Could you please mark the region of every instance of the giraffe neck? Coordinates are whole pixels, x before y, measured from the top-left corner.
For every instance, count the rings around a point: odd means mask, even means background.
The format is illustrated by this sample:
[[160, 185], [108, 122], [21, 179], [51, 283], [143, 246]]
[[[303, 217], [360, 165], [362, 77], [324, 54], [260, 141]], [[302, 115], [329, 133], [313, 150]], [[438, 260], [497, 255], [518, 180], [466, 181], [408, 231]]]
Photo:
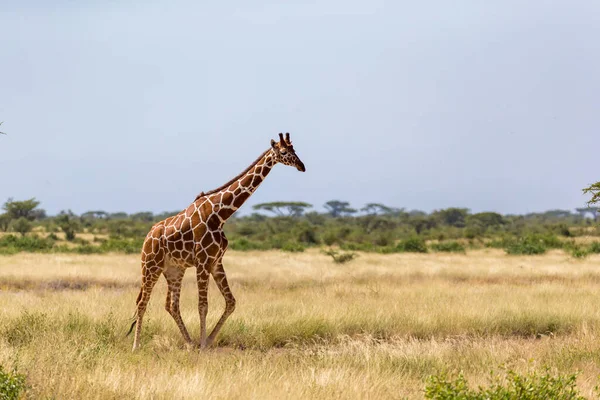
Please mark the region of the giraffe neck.
[[226, 220], [236, 211], [241, 207], [244, 203], [255, 191], [272, 169], [276, 162], [271, 151], [268, 151], [252, 165], [248, 169], [229, 185], [208, 197], [213, 205], [213, 210], [217, 212], [223, 223]]

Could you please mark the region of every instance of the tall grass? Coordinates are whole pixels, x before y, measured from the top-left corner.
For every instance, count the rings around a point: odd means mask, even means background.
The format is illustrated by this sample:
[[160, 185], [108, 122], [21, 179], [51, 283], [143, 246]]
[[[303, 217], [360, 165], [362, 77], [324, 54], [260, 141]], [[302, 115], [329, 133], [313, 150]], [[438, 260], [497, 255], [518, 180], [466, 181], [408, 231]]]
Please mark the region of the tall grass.
[[[172, 318], [164, 311], [165, 283], [161, 278], [154, 291], [144, 324], [141, 352], [131, 353], [131, 338], [124, 337], [139, 288], [140, 269], [137, 255], [20, 254], [0, 258], [0, 364], [9, 372], [15, 365], [26, 378], [30, 398], [190, 398], [194, 397], [251, 398], [423, 398], [427, 377], [444, 371], [461, 372], [472, 387], [486, 383], [488, 372], [503, 364], [520, 374], [538, 370], [547, 364], [564, 376], [579, 370], [577, 388], [584, 396], [591, 396], [600, 370], [600, 273], [597, 269], [598, 254], [579, 261], [556, 251], [542, 256], [505, 256], [502, 251], [490, 250], [460, 254], [436, 253], [407, 253], [384, 255], [363, 253], [349, 264], [337, 265], [329, 256], [311, 250], [299, 253], [245, 251], [228, 253], [224, 263], [238, 306], [223, 330], [214, 349], [202, 352], [186, 347]], [[194, 339], [198, 337], [197, 294], [193, 271], [187, 273], [182, 292], [182, 315]], [[216, 322], [225, 302], [211, 282], [209, 297], [209, 323]]]

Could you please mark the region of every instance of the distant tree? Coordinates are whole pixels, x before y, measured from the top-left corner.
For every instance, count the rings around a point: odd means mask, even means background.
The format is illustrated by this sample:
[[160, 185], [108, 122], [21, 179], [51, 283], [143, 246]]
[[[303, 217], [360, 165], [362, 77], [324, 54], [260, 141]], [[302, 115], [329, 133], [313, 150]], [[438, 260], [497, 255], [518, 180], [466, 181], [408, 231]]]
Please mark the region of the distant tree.
[[417, 235], [421, 234], [425, 230], [435, 228], [437, 225], [437, 221], [435, 218], [422, 215], [411, 216], [408, 221], [410, 225], [414, 228]]
[[[2, 134], [6, 135], [6, 133], [2, 132], [0, 132], [0, 134]], [[0, 122], [0, 125], [4, 124], [2, 123], [4, 122]]]
[[392, 214], [392, 213], [396, 210], [392, 208], [384, 205], [380, 203], [368, 203], [360, 210], [370, 215]]
[[23, 237], [27, 233], [31, 231], [33, 226], [32, 222], [27, 218], [25, 217], [19, 217], [19, 218], [13, 221], [11, 225], [14, 231], [20, 233]]
[[153, 221], [154, 217], [153, 213], [151, 212], [137, 212], [139, 213], [132, 214], [131, 213], [130, 218], [136, 221], [140, 221], [149, 222]]
[[478, 213], [468, 216], [466, 220], [467, 225], [479, 224], [484, 227], [493, 226], [497, 226], [505, 224], [505, 221], [502, 215], [494, 212], [481, 212], [483, 213]]
[[597, 183], [592, 184], [586, 188], [583, 189], [583, 193], [586, 194], [591, 194], [592, 198], [588, 201], [588, 205], [590, 205], [600, 203], [600, 182], [595, 182]]
[[175, 215], [179, 213], [181, 211], [172, 211], [170, 212], [166, 211], [168, 212], [163, 212], [154, 216], [154, 220], [157, 221], [159, 221]]
[[449, 208], [433, 212], [433, 216], [436, 218], [443, 224], [456, 227], [465, 227], [466, 219], [469, 213], [469, 210], [465, 208]]
[[600, 211], [600, 207], [596, 207], [588, 206], [590, 207], [582, 208], [577, 208], [576, 210], [580, 215], [582, 218], [586, 218], [585, 217], [588, 213], [591, 214], [594, 220], [597, 220], [599, 211]]
[[129, 217], [127, 213], [123, 212], [115, 212], [117, 213], [112, 213], [108, 215], [109, 219], [126, 219]]
[[1, 231], [6, 232], [8, 229], [12, 220], [12, 219], [8, 213], [2, 213], [4, 214], [0, 214], [0, 229]]
[[27, 219], [31, 221], [42, 215], [45, 216], [45, 211], [36, 209], [40, 202], [32, 198], [27, 200], [21, 201], [15, 201], [10, 197], [3, 206], [3, 210], [4, 209], [11, 219], [18, 219], [22, 217]]
[[572, 216], [572, 213], [568, 210], [554, 209], [556, 210], [550, 210], [546, 211], [541, 215], [545, 218], [550, 219], [560, 219], [567, 218]]
[[281, 201], [277, 202], [261, 203], [253, 206], [253, 210], [260, 210], [272, 212], [276, 215], [281, 216], [292, 216], [297, 217], [302, 216], [306, 209], [314, 207], [311, 204], [303, 202], [286, 202]]
[[56, 223], [65, 234], [66, 239], [69, 241], [73, 241], [76, 237], [76, 232], [80, 229], [80, 225], [77, 217], [71, 210], [65, 211], [63, 209], [55, 219]]
[[346, 215], [350, 215], [356, 213], [357, 211], [356, 209], [349, 207], [351, 203], [337, 200], [332, 200], [327, 202], [324, 206], [328, 211], [332, 217], [338, 217]]
[[108, 217], [108, 213], [104, 211], [88, 211], [82, 214], [81, 215], [81, 219], [91, 220], [98, 219], [105, 219]]

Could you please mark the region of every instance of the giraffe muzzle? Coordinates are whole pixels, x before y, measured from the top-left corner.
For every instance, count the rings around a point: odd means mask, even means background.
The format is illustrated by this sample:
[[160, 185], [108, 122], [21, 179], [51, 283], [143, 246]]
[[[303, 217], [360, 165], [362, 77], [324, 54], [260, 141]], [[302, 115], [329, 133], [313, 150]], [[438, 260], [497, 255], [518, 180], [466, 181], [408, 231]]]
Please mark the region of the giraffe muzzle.
[[301, 161], [297, 166], [298, 171], [303, 172], [307, 171], [306, 170], [306, 169], [303, 163]]

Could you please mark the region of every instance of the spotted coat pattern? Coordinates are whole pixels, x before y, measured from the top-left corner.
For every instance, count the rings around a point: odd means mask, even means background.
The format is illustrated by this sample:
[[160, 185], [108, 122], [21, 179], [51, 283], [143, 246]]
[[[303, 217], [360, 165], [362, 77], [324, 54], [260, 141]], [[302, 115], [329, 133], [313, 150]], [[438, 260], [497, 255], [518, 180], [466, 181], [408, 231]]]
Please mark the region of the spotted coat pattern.
[[[306, 168], [295, 153], [288, 134], [285, 139], [280, 133], [280, 142], [271, 141], [271, 147], [240, 175], [218, 189], [198, 195], [194, 202], [178, 214], [155, 224], [148, 233], [144, 242], [142, 252], [142, 283], [140, 293], [137, 300], [136, 326], [133, 349], [139, 348], [143, 317], [153, 288], [162, 274], [166, 278], [168, 289], [165, 306], [166, 311], [173, 317], [186, 343], [193, 344], [180, 313], [179, 303], [182, 279], [187, 268], [196, 267], [196, 272], [199, 301], [198, 305], [201, 332], [199, 346], [203, 348], [211, 345], [227, 318], [235, 309], [236, 301], [229, 287], [222, 262], [228, 243], [222, 229], [225, 222], [254, 192], [277, 163], [293, 166], [303, 172]], [[211, 274], [226, 303], [225, 310], [208, 337], [206, 335], [206, 317], [208, 309], [208, 284]]]

